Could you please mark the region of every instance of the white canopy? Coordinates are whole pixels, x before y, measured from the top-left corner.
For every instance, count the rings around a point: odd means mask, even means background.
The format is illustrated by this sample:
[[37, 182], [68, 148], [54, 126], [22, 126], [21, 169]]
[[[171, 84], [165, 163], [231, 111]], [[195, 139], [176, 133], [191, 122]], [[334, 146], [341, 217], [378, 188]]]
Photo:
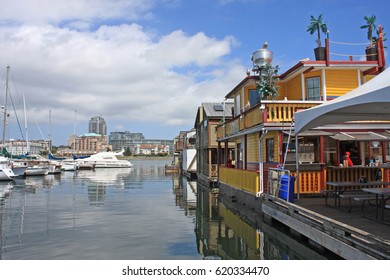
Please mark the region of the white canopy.
[[295, 113], [294, 117], [295, 121], [295, 133], [297, 134], [309, 129], [329, 124], [341, 123], [351, 121], [362, 121], [371, 120], [390, 121], [390, 67], [383, 71], [383, 72], [364, 84], [344, 95], [318, 106]]

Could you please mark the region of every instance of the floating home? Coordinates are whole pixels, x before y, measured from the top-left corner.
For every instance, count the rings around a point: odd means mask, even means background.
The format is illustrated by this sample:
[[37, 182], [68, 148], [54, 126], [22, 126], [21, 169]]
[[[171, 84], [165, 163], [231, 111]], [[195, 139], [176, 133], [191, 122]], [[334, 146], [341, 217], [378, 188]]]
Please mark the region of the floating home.
[[[385, 63], [383, 49], [379, 49], [375, 60], [355, 61], [351, 59], [344, 61], [330, 59], [328, 41], [325, 60], [302, 60], [278, 77], [278, 96], [272, 100], [263, 100], [259, 95], [257, 84], [261, 75], [251, 75], [249, 71], [246, 77], [225, 96], [226, 100], [233, 101], [232, 118], [221, 123], [217, 127], [218, 155], [218, 173], [220, 192], [233, 201], [241, 200], [243, 204], [255, 209], [261, 207], [258, 198], [267, 191], [268, 179], [268, 171], [273, 168], [283, 167], [292, 176], [296, 176], [296, 165], [299, 164], [299, 178], [295, 179], [294, 193], [302, 195], [320, 194], [325, 187], [325, 182], [338, 180], [357, 181], [360, 176], [364, 176], [369, 180], [376, 180], [381, 173], [381, 180], [390, 180], [390, 172], [387, 164], [390, 160], [390, 122], [386, 121], [344, 123], [312, 129], [299, 134], [298, 140], [294, 136], [294, 112], [314, 107], [341, 96], [367, 82], [385, 69]], [[263, 48], [253, 53], [254, 72], [259, 72], [272, 54], [268, 49]], [[350, 151], [355, 167], [340, 167], [341, 158], [346, 151]]]
[[198, 181], [204, 185], [211, 187], [216, 187], [216, 183], [218, 180], [218, 147], [216, 127], [220, 124], [232, 118], [232, 109], [235, 103], [229, 102], [224, 102], [220, 103], [202, 103], [197, 112], [194, 127], [196, 131], [197, 168]]
[[197, 159], [196, 154], [197, 156], [196, 145], [196, 131], [197, 130], [193, 129], [189, 131], [180, 131], [179, 138], [175, 145], [175, 152], [179, 154], [179, 163], [180, 169], [182, 174], [188, 178], [188, 179], [193, 180], [197, 178]]

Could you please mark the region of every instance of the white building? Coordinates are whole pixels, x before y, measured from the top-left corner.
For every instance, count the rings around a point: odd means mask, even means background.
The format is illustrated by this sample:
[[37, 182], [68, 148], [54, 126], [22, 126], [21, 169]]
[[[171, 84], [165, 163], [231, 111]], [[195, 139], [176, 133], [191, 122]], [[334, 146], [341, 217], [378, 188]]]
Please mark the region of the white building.
[[136, 145], [135, 152], [135, 154], [142, 155], [154, 155], [165, 154], [169, 154], [170, 150], [169, 146], [167, 145], [162, 145], [144, 144], [139, 144], [141, 145]]
[[5, 147], [10, 154], [15, 155], [23, 155], [27, 154], [27, 152], [32, 155], [35, 154], [39, 154], [42, 152], [47, 152], [48, 150], [49, 145], [49, 141], [41, 140], [29, 140], [27, 144], [25, 140], [10, 140], [5, 143]]

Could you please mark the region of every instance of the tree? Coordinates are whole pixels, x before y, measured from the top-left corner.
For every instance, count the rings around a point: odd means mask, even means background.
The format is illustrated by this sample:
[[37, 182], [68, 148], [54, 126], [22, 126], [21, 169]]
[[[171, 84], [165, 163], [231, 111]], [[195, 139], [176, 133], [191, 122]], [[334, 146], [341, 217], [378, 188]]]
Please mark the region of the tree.
[[125, 156], [131, 156], [132, 154], [129, 147], [127, 147], [123, 154]]
[[374, 15], [370, 16], [365, 16], [364, 19], [366, 20], [366, 24], [360, 27], [362, 29], [367, 29], [367, 37], [370, 42], [370, 46], [371, 48], [374, 44], [373, 36], [372, 36], [374, 31], [376, 30], [376, 26], [375, 24], [376, 20], [376, 16]]
[[260, 96], [260, 100], [265, 99], [274, 99], [279, 95], [278, 91], [279, 87], [277, 86], [279, 66], [275, 66], [275, 67], [268, 63], [267, 63], [263, 69], [262, 67], [260, 74], [260, 78], [257, 84], [257, 89]]
[[323, 18], [321, 13], [316, 20], [316, 18], [315, 17], [311, 16], [311, 18], [309, 26], [307, 28], [307, 32], [310, 32], [310, 34], [314, 34], [317, 30], [317, 39], [316, 41], [319, 48], [321, 47], [321, 41], [320, 34], [321, 32], [325, 34], [327, 34], [328, 30], [326, 23], [323, 22]]

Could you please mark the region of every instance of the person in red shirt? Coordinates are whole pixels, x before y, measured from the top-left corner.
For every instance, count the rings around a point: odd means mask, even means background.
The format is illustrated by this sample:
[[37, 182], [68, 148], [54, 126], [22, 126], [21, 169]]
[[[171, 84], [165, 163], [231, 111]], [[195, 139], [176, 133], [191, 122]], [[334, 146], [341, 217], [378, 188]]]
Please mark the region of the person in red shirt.
[[354, 165], [351, 159], [350, 158], [350, 152], [347, 151], [345, 155], [345, 160], [346, 160], [348, 165], [346, 166], [350, 167]]

